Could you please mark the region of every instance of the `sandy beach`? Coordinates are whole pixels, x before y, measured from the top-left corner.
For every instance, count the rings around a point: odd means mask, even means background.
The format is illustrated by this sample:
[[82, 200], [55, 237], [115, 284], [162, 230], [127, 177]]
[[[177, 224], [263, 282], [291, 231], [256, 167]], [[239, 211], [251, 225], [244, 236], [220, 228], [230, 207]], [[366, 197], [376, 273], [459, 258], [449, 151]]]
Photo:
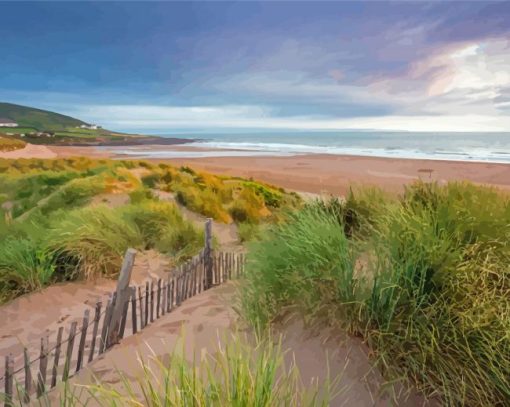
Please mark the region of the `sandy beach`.
[[[181, 158], [151, 159], [160, 162], [167, 162], [176, 165], [185, 165], [219, 174], [250, 177], [290, 189], [295, 191], [341, 195], [346, 194], [351, 186], [363, 185], [378, 186], [390, 192], [401, 192], [405, 185], [420, 179], [440, 182], [468, 180], [475, 183], [492, 185], [504, 189], [510, 189], [510, 165], [495, 163], [469, 162], [438, 160], [402, 159], [359, 156], [312, 154], [305, 155], [252, 157], [225, 156], [221, 157]], [[83, 155], [95, 157], [121, 157], [107, 153], [108, 151], [84, 147], [52, 147], [52, 151], [60, 157], [75, 155]], [[176, 146], [171, 149], [178, 151], [205, 151], [202, 147]], [[154, 150], [161, 148], [153, 145]], [[123, 156], [128, 159], [133, 157]]]
[[[345, 194], [351, 186], [362, 185], [378, 186], [392, 192], [403, 191], [403, 186], [419, 179], [441, 182], [466, 180], [481, 184], [493, 185], [503, 189], [510, 189], [510, 165], [493, 163], [387, 158], [314, 154], [309, 155], [252, 157], [213, 157], [152, 159], [159, 162], [166, 162], [178, 165], [185, 165], [219, 174], [250, 177], [297, 191], [341, 195]], [[47, 158], [81, 156], [93, 158], [121, 158], [132, 159], [136, 157], [115, 155], [107, 150], [90, 147], [56, 147], [27, 145], [25, 149], [7, 153], [0, 153], [0, 158]], [[191, 150], [200, 151], [192, 147], [175, 146], [176, 151]], [[162, 147], [150, 146], [155, 150]]]
[[456, 180], [467, 180], [477, 183], [493, 185], [505, 189], [510, 189], [510, 166], [505, 164], [477, 163], [446, 161], [399, 159], [353, 156], [321, 155], [303, 155], [287, 157], [259, 157], [253, 158], [235, 157], [188, 159], [173, 159], [168, 161], [180, 165], [188, 165], [215, 173], [251, 177], [281, 186], [292, 190], [316, 193], [345, 194], [351, 186], [360, 185], [378, 186], [392, 192], [400, 192], [403, 186], [419, 179], [435, 180], [441, 183]]

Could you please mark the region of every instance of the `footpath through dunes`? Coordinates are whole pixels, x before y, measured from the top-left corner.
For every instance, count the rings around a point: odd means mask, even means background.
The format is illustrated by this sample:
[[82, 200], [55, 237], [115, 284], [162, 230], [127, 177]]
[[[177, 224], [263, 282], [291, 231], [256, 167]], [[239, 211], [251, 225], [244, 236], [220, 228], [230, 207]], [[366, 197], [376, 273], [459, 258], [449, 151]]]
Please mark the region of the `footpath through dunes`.
[[[227, 341], [231, 341], [233, 333], [247, 336], [250, 341], [249, 331], [240, 331], [237, 315], [232, 306], [235, 293], [235, 283], [228, 284], [213, 288], [187, 300], [178, 308], [155, 322], [139, 333], [124, 339], [120, 343], [94, 361], [70, 380], [70, 389], [79, 400], [88, 406], [111, 405], [91, 398], [86, 386], [100, 382], [107, 385], [109, 389], [126, 395], [125, 380], [129, 382], [140, 402], [144, 405], [141, 391], [136, 382], [145, 376], [139, 360], [145, 360], [150, 369], [157, 370], [155, 360], [168, 364], [170, 352], [183, 350], [186, 360], [191, 363], [224, 348]], [[274, 335], [276, 339], [282, 334], [282, 348], [285, 353], [285, 366], [289, 367], [294, 363], [299, 370], [302, 384], [307, 385], [315, 381], [321, 383], [339, 376], [338, 393], [332, 401], [331, 406], [392, 406], [390, 394], [395, 397], [397, 405], [406, 407], [426, 405], [421, 397], [414, 394], [395, 394], [393, 388], [385, 394], [382, 377], [371, 367], [365, 346], [359, 340], [328, 331], [312, 334], [296, 319], [281, 325]], [[62, 396], [64, 389], [62, 384], [48, 394], [49, 405], [56, 405]], [[157, 388], [159, 384], [152, 383]]]
[[[237, 225], [234, 223], [227, 224], [219, 222], [213, 220], [213, 235], [221, 249], [225, 251], [244, 251], [244, 247], [240, 243], [238, 234]], [[179, 208], [181, 213], [185, 219], [193, 223], [197, 227], [203, 227], [204, 222], [206, 221], [206, 217], [190, 210], [181, 204], [175, 199], [175, 195], [172, 193], [159, 190], [153, 190], [156, 195], [162, 200], [166, 201], [170, 201], [176, 204]]]
[[[31, 352], [30, 356], [35, 359], [38, 355], [40, 339], [48, 333], [54, 334], [62, 326], [67, 327], [72, 320], [80, 320], [83, 316], [84, 310], [88, 308], [93, 316], [96, 301], [101, 300], [106, 304], [106, 296], [116, 288], [116, 281], [103, 278], [94, 281], [61, 283], [50, 286], [39, 291], [27, 294], [0, 306], [0, 313], [2, 322], [0, 326], [0, 359], [11, 353], [18, 356], [23, 354], [23, 348], [26, 347]], [[131, 280], [133, 284], [141, 284], [146, 280], [164, 277], [170, 268], [168, 258], [153, 250], [138, 253], [136, 259]]]
[[[55, 334], [61, 326], [67, 327], [72, 320], [80, 320], [83, 316], [84, 310], [88, 308], [93, 316], [95, 303], [100, 300], [106, 305], [106, 299], [108, 294], [115, 290], [116, 281], [104, 278], [99, 278], [94, 281], [79, 281], [55, 284], [38, 291], [26, 294], [0, 306], [0, 313], [2, 321], [0, 325], [0, 358], [4, 358], [7, 354], [23, 355], [23, 347], [29, 348], [31, 357], [37, 357], [40, 339], [48, 333]], [[137, 253], [131, 281], [133, 285], [138, 285], [150, 280], [167, 277], [172, 265], [172, 259], [154, 250], [148, 250]], [[242, 251], [235, 224], [225, 224], [213, 221], [213, 236], [221, 250], [230, 251]], [[178, 206], [184, 218], [190, 221], [199, 229], [203, 229], [206, 217], [191, 211], [175, 201], [173, 194], [154, 190], [161, 200], [172, 201]], [[105, 204], [112, 208], [120, 207], [129, 201], [128, 194], [99, 194], [92, 199], [90, 206]], [[38, 205], [43, 205], [50, 199], [51, 195], [39, 201]], [[138, 177], [144, 173], [133, 170], [131, 172]]]

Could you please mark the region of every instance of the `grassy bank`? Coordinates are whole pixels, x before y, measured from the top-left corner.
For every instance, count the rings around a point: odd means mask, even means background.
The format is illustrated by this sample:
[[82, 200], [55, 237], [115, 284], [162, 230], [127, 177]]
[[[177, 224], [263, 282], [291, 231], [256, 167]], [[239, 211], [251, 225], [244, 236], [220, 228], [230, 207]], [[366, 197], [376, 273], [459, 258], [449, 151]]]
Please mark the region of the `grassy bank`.
[[241, 309], [251, 323], [263, 327], [289, 309], [298, 310], [309, 319], [339, 326], [364, 339], [374, 353], [374, 361], [389, 379], [408, 381], [416, 385], [426, 394], [440, 398], [446, 405], [506, 405], [510, 396], [510, 198], [494, 190], [465, 183], [453, 183], [446, 186], [422, 183], [410, 186], [400, 198], [388, 197], [378, 190], [353, 192], [345, 201], [317, 202], [290, 216], [289, 222], [275, 226], [259, 241], [253, 243], [249, 257], [247, 278], [240, 295]]
[[[141, 249], [155, 249], [179, 262], [195, 254], [203, 243], [201, 232], [184, 220], [174, 199], [192, 210], [224, 222], [249, 222], [254, 224], [278, 219], [281, 210], [298, 203], [298, 198], [269, 186], [245, 180], [222, 177], [196, 172], [188, 168], [177, 168], [164, 164], [156, 165], [142, 161], [91, 160], [84, 158], [50, 160], [25, 159], [13, 160], [0, 160], [0, 303], [58, 281], [92, 278], [99, 275], [115, 276], [120, 268], [122, 256], [127, 247]], [[168, 193], [168, 200], [159, 199], [157, 194], [162, 191]]]
[[26, 143], [21, 140], [20, 140], [13, 138], [0, 134], [0, 152], [4, 152], [17, 150], [25, 147]]

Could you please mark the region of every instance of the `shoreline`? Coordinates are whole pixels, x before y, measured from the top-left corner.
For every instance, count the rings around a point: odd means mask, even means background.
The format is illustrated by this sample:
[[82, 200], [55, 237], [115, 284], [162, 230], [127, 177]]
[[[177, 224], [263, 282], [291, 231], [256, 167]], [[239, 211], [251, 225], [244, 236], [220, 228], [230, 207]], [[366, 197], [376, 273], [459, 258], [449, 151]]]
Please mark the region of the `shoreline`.
[[[444, 183], [451, 181], [469, 181], [479, 184], [489, 185], [510, 191], [510, 165], [502, 163], [382, 157], [321, 154], [311, 154], [284, 156], [223, 156], [190, 158], [185, 157], [173, 158], [142, 158], [130, 155], [115, 154], [107, 149], [94, 146], [81, 147], [53, 146], [36, 146], [30, 145], [26, 148], [7, 153], [0, 153], [0, 158], [61, 158], [81, 156], [102, 159], [122, 159], [143, 160], [179, 165], [187, 165], [202, 170], [224, 175], [239, 176], [256, 179], [292, 190], [317, 194], [345, 195], [351, 187], [361, 185], [380, 187], [389, 192], [402, 192], [405, 186], [419, 179]], [[215, 149], [178, 145], [172, 148], [176, 151], [208, 152]], [[160, 149], [161, 145], [145, 145], [145, 149], [154, 151]]]

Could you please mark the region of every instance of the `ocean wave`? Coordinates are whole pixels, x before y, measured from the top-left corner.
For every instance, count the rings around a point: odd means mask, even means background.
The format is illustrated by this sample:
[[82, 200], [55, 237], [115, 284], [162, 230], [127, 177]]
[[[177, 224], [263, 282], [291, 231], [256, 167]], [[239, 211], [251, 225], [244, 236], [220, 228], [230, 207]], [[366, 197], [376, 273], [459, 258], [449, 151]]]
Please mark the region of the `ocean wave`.
[[375, 147], [361, 146], [357, 147], [341, 145], [301, 144], [274, 142], [237, 141], [200, 141], [183, 145], [189, 147], [189, 151], [175, 150], [170, 146], [164, 147], [160, 150], [151, 150], [136, 148], [110, 149], [115, 153], [138, 158], [190, 158], [239, 156], [237, 157], [286, 156], [312, 154], [325, 154], [374, 157], [461, 161], [471, 161], [502, 163], [510, 164], [510, 152], [502, 151], [495, 151], [489, 148], [444, 148], [427, 146], [421, 149], [415, 146], [406, 148], [398, 147], [393, 144], [382, 147]]

